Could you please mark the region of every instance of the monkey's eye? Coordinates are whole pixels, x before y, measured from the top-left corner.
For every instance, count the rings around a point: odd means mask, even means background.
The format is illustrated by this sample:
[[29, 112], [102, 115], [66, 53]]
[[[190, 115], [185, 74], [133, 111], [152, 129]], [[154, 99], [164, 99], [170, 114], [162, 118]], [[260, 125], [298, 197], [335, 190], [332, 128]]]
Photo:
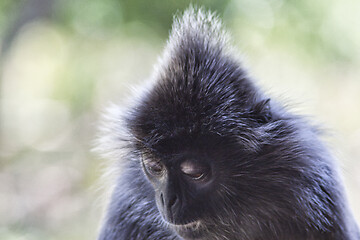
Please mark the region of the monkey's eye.
[[194, 180], [199, 180], [203, 179], [206, 175], [208, 171], [207, 168], [200, 166], [194, 163], [189, 161], [186, 161], [182, 163], [181, 162], [180, 169], [182, 172], [184, 174]]
[[164, 166], [161, 162], [154, 160], [144, 160], [143, 163], [145, 167], [145, 168], [151, 175], [158, 176], [162, 174], [164, 170]]

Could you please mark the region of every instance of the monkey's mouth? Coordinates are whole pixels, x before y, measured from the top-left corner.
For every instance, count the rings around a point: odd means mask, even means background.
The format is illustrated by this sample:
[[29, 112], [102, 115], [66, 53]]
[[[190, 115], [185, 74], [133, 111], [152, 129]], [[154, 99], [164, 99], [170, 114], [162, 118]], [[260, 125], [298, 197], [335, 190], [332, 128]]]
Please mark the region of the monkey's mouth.
[[177, 231], [181, 232], [182, 231], [187, 231], [191, 230], [193, 231], [199, 229], [201, 225], [201, 221], [199, 220], [184, 224], [177, 224], [166, 222], [168, 224]]
[[202, 221], [197, 220], [186, 224], [175, 224], [166, 222], [173, 228], [171, 229], [175, 230], [182, 238], [190, 240], [191, 238], [192, 240], [199, 239], [197, 240], [202, 239], [202, 236], [204, 232], [203, 226], [201, 222]]

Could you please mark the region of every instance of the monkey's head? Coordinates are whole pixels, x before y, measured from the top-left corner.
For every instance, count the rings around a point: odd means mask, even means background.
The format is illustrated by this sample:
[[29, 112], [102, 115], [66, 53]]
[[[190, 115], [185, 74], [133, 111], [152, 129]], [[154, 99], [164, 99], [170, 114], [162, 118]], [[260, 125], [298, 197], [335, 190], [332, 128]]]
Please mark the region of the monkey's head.
[[[267, 216], [281, 215], [283, 211], [290, 211], [291, 207], [287, 208], [292, 192], [287, 188], [298, 171], [288, 167], [287, 163], [291, 159], [292, 149], [288, 146], [283, 152], [285, 157], [281, 156], [282, 146], [280, 134], [286, 134], [286, 129], [271, 110], [269, 100], [262, 95], [251, 82], [242, 69], [238, 61], [228, 53], [227, 38], [216, 18], [201, 11], [195, 13], [190, 9], [181, 20], [176, 20], [164, 57], [155, 76], [156, 82], [141, 98], [127, 119], [127, 126], [133, 137], [133, 144], [146, 176], [154, 188], [156, 205], [164, 220], [181, 236], [186, 239], [209, 239], [206, 234], [211, 233], [211, 239], [229, 239], [242, 231], [242, 227], [250, 231], [253, 225], [269, 223], [278, 219], [267, 219]], [[264, 219], [264, 223], [257, 223], [258, 218]], [[293, 152], [301, 150], [293, 148]], [[241, 226], [236, 229], [232, 226]]]

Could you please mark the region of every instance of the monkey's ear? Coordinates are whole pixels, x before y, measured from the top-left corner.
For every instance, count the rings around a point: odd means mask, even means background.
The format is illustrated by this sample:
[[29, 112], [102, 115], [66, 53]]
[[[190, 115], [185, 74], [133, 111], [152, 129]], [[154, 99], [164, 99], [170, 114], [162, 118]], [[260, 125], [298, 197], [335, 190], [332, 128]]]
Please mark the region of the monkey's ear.
[[270, 105], [270, 99], [265, 99], [267, 100], [263, 100], [255, 104], [251, 109], [251, 114], [252, 118], [256, 120], [259, 123], [266, 123], [272, 120], [272, 115]]

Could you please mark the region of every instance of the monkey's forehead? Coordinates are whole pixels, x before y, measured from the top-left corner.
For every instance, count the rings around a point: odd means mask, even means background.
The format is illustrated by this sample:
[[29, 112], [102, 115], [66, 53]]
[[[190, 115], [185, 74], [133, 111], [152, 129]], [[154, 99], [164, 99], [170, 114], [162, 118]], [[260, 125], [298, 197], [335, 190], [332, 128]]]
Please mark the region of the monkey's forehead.
[[173, 144], [174, 146], [181, 145], [185, 146], [208, 141], [215, 138], [219, 142], [218, 138], [224, 140], [224, 139], [231, 138], [248, 142], [254, 142], [257, 137], [254, 129], [259, 129], [259, 124], [252, 114], [252, 108], [232, 100], [227, 103], [222, 99], [211, 99], [211, 97], [204, 95], [200, 95], [193, 97], [189, 95], [178, 96], [173, 99], [163, 97], [170, 93], [165, 91], [164, 94], [157, 95], [150, 91], [149, 99], [144, 99], [127, 118], [127, 125], [131, 133], [137, 140], [150, 146], [159, 145], [158, 143], [165, 143], [169, 145]]

